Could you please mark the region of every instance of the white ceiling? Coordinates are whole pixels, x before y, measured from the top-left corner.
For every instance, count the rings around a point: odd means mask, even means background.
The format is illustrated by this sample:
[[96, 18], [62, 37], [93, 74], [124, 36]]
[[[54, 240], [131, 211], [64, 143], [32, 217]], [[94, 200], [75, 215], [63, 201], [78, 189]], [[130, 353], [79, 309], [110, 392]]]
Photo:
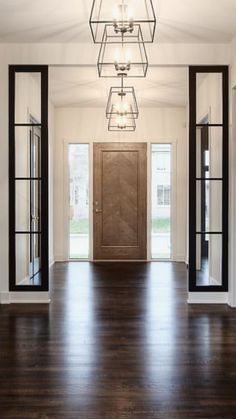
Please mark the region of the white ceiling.
[[[91, 36], [88, 23], [92, 0], [0, 0], [0, 42], [91, 42]], [[198, 43], [216, 42], [225, 43], [230, 41], [236, 32], [236, 0], [153, 0], [155, 10], [157, 18], [157, 23], [156, 42], [175, 42]]]
[[[66, 106], [67, 107], [101, 107], [105, 108], [109, 92], [110, 86], [119, 86], [119, 79], [107, 79], [99, 78], [96, 68], [90, 67], [50, 67], [49, 80], [49, 84], [50, 98], [56, 107]], [[149, 68], [147, 78], [143, 79], [128, 79], [124, 82], [126, 86], [134, 86], [138, 103], [140, 107], [181, 107], [186, 105], [188, 92], [187, 81], [187, 68], [154, 67]]]
[[[59, 42], [67, 43], [71, 42], [92, 43], [91, 35], [88, 21], [93, 0], [0, 0], [0, 42]], [[160, 43], [228, 43], [236, 33], [236, 0], [152, 0], [157, 18], [157, 28], [155, 42]], [[111, 79], [99, 79], [95, 66], [91, 67], [50, 68], [50, 94], [55, 106], [90, 106], [105, 107], [110, 86], [117, 85], [118, 81]], [[166, 106], [185, 106], [187, 99], [187, 70], [179, 68], [157, 68], [153, 67], [149, 69], [147, 79], [133, 79], [126, 82], [135, 86], [139, 106], [151, 106], [155, 107]]]

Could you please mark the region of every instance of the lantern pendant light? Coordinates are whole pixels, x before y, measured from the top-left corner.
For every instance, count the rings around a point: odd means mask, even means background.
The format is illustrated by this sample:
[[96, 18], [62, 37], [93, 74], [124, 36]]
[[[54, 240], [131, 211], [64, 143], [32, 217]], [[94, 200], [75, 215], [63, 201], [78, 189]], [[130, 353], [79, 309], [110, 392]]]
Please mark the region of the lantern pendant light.
[[137, 119], [139, 114], [135, 92], [133, 87], [124, 86], [124, 78], [122, 75], [121, 80], [121, 86], [117, 87], [111, 87], [110, 90], [107, 104], [106, 113], [106, 117], [108, 118], [119, 115], [125, 115], [128, 119], [129, 117]]
[[113, 29], [114, 37], [123, 34], [133, 34], [135, 24], [139, 24], [141, 28], [144, 42], [147, 43], [153, 42], [155, 33], [156, 21], [152, 0], [118, 0], [118, 2], [115, 0], [93, 0], [93, 2], [89, 21], [94, 43], [101, 43], [106, 25], [112, 25]]
[[101, 43], [97, 64], [99, 77], [119, 77], [121, 80], [121, 86], [117, 87], [111, 87], [110, 89], [106, 111], [106, 116], [109, 120], [108, 127], [108, 131], [134, 131], [136, 128], [136, 120], [138, 117], [138, 108], [134, 88], [130, 87], [124, 86], [124, 78], [135, 77], [146, 77], [148, 66], [148, 61], [146, 52], [145, 43], [152, 43], [154, 39], [156, 24], [156, 20], [152, 0], [93, 0], [89, 23], [91, 30], [94, 43]]
[[105, 25], [105, 27], [102, 42], [100, 48], [97, 65], [99, 77], [115, 77], [119, 76], [134, 77], [146, 77], [148, 66], [148, 61], [144, 42], [140, 25], [135, 24], [133, 27], [133, 32], [122, 33], [114, 39], [113, 25]]
[[136, 129], [136, 125], [135, 121], [138, 117], [138, 108], [134, 88], [124, 86], [123, 75], [121, 78], [121, 87], [111, 87], [108, 100], [106, 111], [106, 116], [109, 120], [108, 129], [110, 131], [133, 131]]

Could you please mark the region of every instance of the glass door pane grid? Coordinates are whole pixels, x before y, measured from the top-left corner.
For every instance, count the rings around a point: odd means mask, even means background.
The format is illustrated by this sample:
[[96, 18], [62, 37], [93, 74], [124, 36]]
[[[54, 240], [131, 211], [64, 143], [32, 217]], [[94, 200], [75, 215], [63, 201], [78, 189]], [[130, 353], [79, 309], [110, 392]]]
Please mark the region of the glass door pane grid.
[[[30, 243], [32, 243], [35, 243], [33, 237], [38, 237], [38, 244], [40, 253], [38, 254], [40, 259], [41, 250], [40, 252], [41, 245], [41, 238], [42, 234], [41, 227], [39, 230], [35, 230], [31, 229], [32, 223], [32, 219], [30, 222], [30, 230], [16, 230], [13, 232], [17, 235], [24, 235], [30, 237]], [[32, 283], [35, 277], [38, 277], [38, 284], [34, 283], [33, 287], [41, 287], [40, 279], [41, 275], [41, 268], [40, 264], [34, 273], [34, 260], [31, 254], [32, 261], [33, 268], [31, 268], [32, 272], [29, 275], [29, 279]], [[42, 176], [38, 177], [28, 176], [29, 177], [19, 176], [14, 178], [14, 182], [21, 181], [37, 181], [41, 184], [42, 182]], [[16, 127], [27, 127], [29, 128], [34, 127], [41, 128], [43, 124], [39, 123], [14, 123], [13, 126]], [[40, 166], [41, 157], [41, 153], [39, 149], [38, 163]], [[30, 185], [30, 203], [31, 201], [31, 196], [32, 190]], [[41, 218], [39, 214], [39, 225], [41, 225]], [[14, 134], [14, 144], [17, 140]], [[31, 244], [30, 245], [30, 255], [32, 250]], [[29, 160], [31, 159], [31, 155], [29, 153]], [[32, 170], [31, 165], [31, 160], [30, 163], [30, 170]], [[40, 194], [41, 192], [41, 186], [40, 187]], [[31, 287], [33, 285], [28, 285]], [[14, 132], [15, 134], [15, 129]], [[39, 199], [40, 201], [40, 196]], [[17, 276], [16, 278], [17, 281]], [[17, 271], [16, 274], [17, 275]]]
[[[48, 66], [44, 65], [10, 65], [9, 68], [9, 283], [11, 291], [48, 291], [48, 149]], [[40, 196], [40, 211], [41, 219], [44, 223], [44, 229], [39, 228], [39, 232], [31, 229], [27, 231], [16, 231], [15, 226], [15, 187], [16, 181], [37, 181], [42, 185], [41, 193], [44, 197], [43, 201]], [[28, 176], [23, 173], [23, 176], [16, 174], [16, 157], [15, 153], [16, 145], [16, 127], [28, 127], [33, 129], [33, 127], [40, 129], [40, 134], [38, 138], [40, 148], [37, 149], [36, 160], [36, 166], [40, 172], [40, 176]], [[39, 77], [40, 81], [40, 86], [38, 92], [38, 108], [40, 115], [40, 122], [27, 122], [15, 121], [16, 113], [16, 107], [22, 104], [18, 101], [16, 106], [16, 98], [20, 98], [19, 93], [16, 92], [17, 76], [20, 73], [32, 73]], [[25, 235], [25, 238], [20, 239], [22, 243], [29, 236], [38, 237], [38, 239], [33, 241], [35, 256], [37, 259], [36, 269], [29, 275], [33, 279], [32, 284], [28, 282], [19, 283], [16, 270], [18, 262], [18, 254], [16, 254], [16, 238]], [[39, 202], [37, 197], [38, 193], [36, 188], [36, 213]], [[29, 114], [27, 118], [32, 116]]]
[[[30, 228], [30, 230], [17, 230], [15, 229], [14, 233], [17, 235], [21, 235], [23, 234], [30, 237], [30, 244], [32, 240], [32, 238], [35, 235], [39, 237], [39, 247], [40, 249], [41, 237], [42, 233], [41, 228], [38, 230], [33, 230]], [[42, 176], [38, 177], [28, 176], [29, 177], [19, 176], [18, 177], [14, 177], [14, 181], [20, 181], [24, 180], [25, 181], [37, 181], [42, 182]], [[41, 128], [43, 124], [39, 123], [14, 123], [13, 126], [16, 127], [30, 127], [28, 128], [34, 127]], [[30, 273], [30, 280], [35, 279], [33, 278], [41, 274], [41, 268], [39, 265], [39, 268], [35, 274], [33, 271], [32, 276]], [[34, 287], [41, 287], [41, 284], [34, 284]], [[40, 151], [39, 153], [39, 165], [41, 160]], [[14, 143], [17, 141], [14, 134]], [[32, 223], [31, 221], [30, 223], [30, 227], [31, 227]], [[31, 158], [30, 154], [29, 156], [29, 160]], [[41, 224], [41, 219], [39, 220], [40, 224]], [[14, 132], [15, 134], [15, 129]], [[31, 166], [31, 161], [30, 164]], [[31, 191], [31, 186], [30, 189]], [[41, 186], [40, 189], [41, 191]]]
[[[228, 289], [228, 202], [228, 66], [222, 68], [206, 67], [199, 68], [200, 67], [190, 67], [190, 137], [189, 164], [190, 180], [189, 184], [190, 192], [190, 203], [189, 207], [190, 215], [189, 219], [195, 220], [192, 225], [196, 226], [196, 187], [194, 185], [198, 181], [222, 181], [223, 186], [222, 191], [222, 231], [197, 231], [190, 226], [189, 227], [189, 291], [227, 291]], [[222, 117], [223, 123], [196, 123], [196, 116], [197, 101], [196, 88], [196, 77], [199, 72], [222, 72], [222, 109]], [[215, 177], [211, 178], [203, 177], [197, 177], [196, 156], [196, 150], [197, 142], [196, 129], [205, 127], [221, 127], [223, 135], [222, 152], [222, 177]], [[222, 237], [222, 267], [221, 272], [222, 276], [221, 285], [213, 285], [207, 286], [197, 285], [197, 281], [196, 269], [197, 265], [196, 254], [196, 235], [204, 236], [209, 235], [213, 236], [218, 235]], [[192, 206], [194, 201], [195, 208]], [[192, 201], [191, 198], [195, 197]]]
[[[42, 176], [38, 177], [30, 176], [16, 176], [18, 177], [14, 177], [15, 184], [15, 188], [16, 190], [16, 185], [18, 181], [29, 181], [30, 183], [30, 193], [28, 198], [30, 202], [30, 207], [31, 205], [32, 193], [32, 187], [31, 182], [34, 181], [38, 181], [40, 185], [40, 187], [38, 193], [38, 201], [40, 205], [41, 196], [41, 192]], [[39, 220], [38, 218], [39, 226], [40, 228], [36, 230], [32, 230], [31, 228], [32, 222], [33, 220], [31, 218], [29, 225], [30, 223], [30, 229], [28, 230], [21, 230], [15, 229], [15, 234], [31, 234], [29, 235], [36, 234], [42, 234], [41, 227], [41, 204], [39, 209], [38, 207], [39, 215]], [[15, 123], [13, 124], [14, 128], [17, 127], [35, 127], [40, 128], [42, 127], [42, 123], [36, 123], [33, 122], [29, 123]], [[40, 169], [41, 157], [41, 144], [40, 147], [38, 151], [38, 159], [37, 157], [38, 170]], [[31, 152], [29, 152], [29, 156], [28, 157], [29, 161], [28, 162], [30, 169], [30, 174], [34, 168], [32, 170]], [[32, 146], [31, 141], [32, 137], [31, 136], [34, 132], [32, 129], [30, 137], [30, 151]], [[15, 132], [16, 134], [15, 128], [14, 131], [14, 145], [17, 141], [16, 137]], [[31, 212], [31, 207], [30, 209], [30, 214]], [[15, 208], [16, 212], [17, 208]], [[29, 134], [29, 132], [26, 133]], [[40, 140], [41, 142], [41, 137]]]
[[[197, 181], [204, 182], [210, 182], [219, 181], [223, 183], [223, 177], [212, 178], [208, 177], [196, 177], [195, 175], [195, 184]], [[211, 230], [203, 231], [195, 230], [195, 234], [203, 234], [201, 235], [216, 234], [223, 235], [223, 231], [222, 230], [218, 231], [209, 231]], [[213, 126], [222, 127], [223, 129], [223, 124], [215, 124], [203, 123], [201, 124], [195, 124], [196, 127], [209, 127]], [[222, 212], [222, 227], [223, 225], [223, 210]], [[222, 148], [222, 160], [223, 158], [223, 150]], [[223, 198], [223, 193], [222, 196]], [[223, 185], [222, 186], [223, 188]]]

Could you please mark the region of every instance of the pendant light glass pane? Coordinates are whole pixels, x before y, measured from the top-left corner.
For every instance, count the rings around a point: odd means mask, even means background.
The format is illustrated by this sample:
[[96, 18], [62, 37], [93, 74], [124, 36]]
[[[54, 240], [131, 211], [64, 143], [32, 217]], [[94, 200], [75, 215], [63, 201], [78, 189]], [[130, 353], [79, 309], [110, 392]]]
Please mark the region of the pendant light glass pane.
[[108, 129], [110, 131], [114, 131], [119, 132], [117, 131], [124, 132], [128, 132], [135, 131], [136, 127], [135, 119], [132, 117], [128, 117], [124, 115], [116, 115], [118, 116], [113, 116], [109, 118]]
[[129, 77], [145, 77], [147, 72], [148, 65], [147, 56], [140, 25], [134, 25], [134, 29], [133, 33], [125, 33], [114, 38], [114, 29], [112, 25], [106, 25], [104, 31], [103, 40], [100, 49], [98, 60], [98, 71], [100, 77], [114, 77], [123, 75]]
[[90, 25], [94, 42], [97, 43], [101, 43], [102, 41], [105, 25], [109, 24], [113, 25], [114, 36], [119, 36], [123, 33], [132, 33], [134, 29], [134, 24], [140, 24], [144, 42], [153, 42], [155, 33], [156, 21], [152, 0], [93, 0], [93, 3], [90, 18]]
[[110, 91], [107, 105], [106, 114], [107, 118], [114, 117], [118, 115], [124, 115], [129, 118], [138, 118], [138, 108], [136, 99], [134, 89], [133, 87], [111, 87]]

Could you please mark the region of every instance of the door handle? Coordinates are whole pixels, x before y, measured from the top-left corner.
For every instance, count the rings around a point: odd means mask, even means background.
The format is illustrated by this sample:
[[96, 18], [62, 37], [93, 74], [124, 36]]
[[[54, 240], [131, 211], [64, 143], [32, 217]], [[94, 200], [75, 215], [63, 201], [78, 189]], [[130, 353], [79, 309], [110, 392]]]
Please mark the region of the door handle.
[[95, 208], [95, 213], [102, 213], [102, 210], [96, 209]]

